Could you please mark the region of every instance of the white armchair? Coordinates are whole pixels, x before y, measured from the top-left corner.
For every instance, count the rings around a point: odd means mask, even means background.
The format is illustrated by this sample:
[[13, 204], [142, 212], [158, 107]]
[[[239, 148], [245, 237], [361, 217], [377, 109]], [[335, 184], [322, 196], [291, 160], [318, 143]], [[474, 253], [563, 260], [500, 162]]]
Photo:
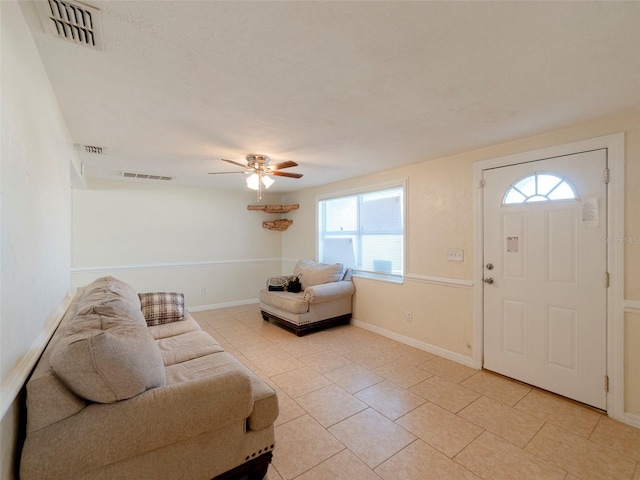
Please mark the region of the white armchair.
[[261, 290], [259, 297], [261, 311], [264, 321], [272, 320], [291, 329], [299, 336], [313, 330], [350, 322], [352, 311], [352, 297], [355, 290], [350, 274], [350, 270], [343, 269], [342, 264], [327, 265], [314, 262], [310, 260], [300, 260], [295, 266], [293, 274], [300, 275], [303, 291], [296, 293], [285, 291], [270, 291], [266, 289]]

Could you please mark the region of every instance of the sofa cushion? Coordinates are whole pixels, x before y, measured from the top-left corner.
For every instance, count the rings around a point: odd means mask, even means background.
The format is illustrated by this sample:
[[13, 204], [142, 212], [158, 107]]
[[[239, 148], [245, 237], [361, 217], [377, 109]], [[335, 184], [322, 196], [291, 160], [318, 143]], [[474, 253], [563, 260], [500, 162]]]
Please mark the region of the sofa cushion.
[[79, 297], [77, 305], [77, 314], [83, 314], [97, 312], [97, 309], [106, 306], [117, 310], [123, 312], [128, 316], [141, 322], [141, 324], [145, 324], [138, 295], [131, 286], [112, 277], [103, 277], [86, 286]]
[[181, 321], [157, 325], [148, 327], [148, 331], [152, 336], [156, 340], [173, 336], [180, 335], [184, 333], [201, 330], [200, 326], [185, 309], [185, 318]]
[[148, 389], [165, 385], [166, 380], [162, 356], [146, 327], [137, 323], [125, 322], [119, 325], [112, 322], [111, 327], [104, 330], [89, 329], [65, 336], [56, 345], [51, 355], [50, 364], [57, 376], [78, 396], [94, 402], [109, 403], [134, 397]]
[[296, 276], [300, 275], [303, 290], [310, 286], [333, 282], [341, 280], [343, 273], [343, 268], [342, 264], [338, 263], [331, 265], [317, 263], [308, 259], [303, 259], [298, 261], [294, 268], [293, 274]]
[[194, 359], [206, 355], [223, 351], [223, 349], [212, 337], [202, 330], [184, 333], [183, 334], [157, 340], [156, 343], [161, 353], [165, 366], [168, 366]]
[[139, 294], [142, 312], [148, 326], [165, 324], [184, 319], [184, 296], [182, 293], [170, 292], [152, 292]]

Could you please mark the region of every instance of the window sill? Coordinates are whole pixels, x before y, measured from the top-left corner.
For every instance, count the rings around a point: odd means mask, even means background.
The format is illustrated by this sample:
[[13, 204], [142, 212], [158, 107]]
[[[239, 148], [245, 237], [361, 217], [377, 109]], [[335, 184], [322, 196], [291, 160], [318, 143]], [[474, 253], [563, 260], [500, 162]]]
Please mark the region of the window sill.
[[370, 272], [354, 271], [352, 275], [356, 277], [396, 284], [404, 284], [404, 279], [402, 275], [390, 274], [378, 273]]

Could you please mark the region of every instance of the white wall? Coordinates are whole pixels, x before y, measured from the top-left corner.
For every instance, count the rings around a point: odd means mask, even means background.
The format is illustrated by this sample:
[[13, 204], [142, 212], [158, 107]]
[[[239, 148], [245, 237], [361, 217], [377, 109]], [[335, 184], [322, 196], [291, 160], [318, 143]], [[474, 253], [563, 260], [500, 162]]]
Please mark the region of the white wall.
[[[99, 276], [112, 275], [129, 283], [139, 291], [177, 291], [185, 293], [186, 306], [199, 308], [232, 305], [254, 301], [268, 277], [281, 274], [281, 238], [296, 228], [295, 224], [285, 232], [272, 231], [262, 228], [262, 221], [280, 217], [246, 209], [247, 205], [256, 203], [255, 192], [203, 189], [122, 180], [118, 181], [93, 181], [87, 190], [73, 190], [73, 286], [83, 286]], [[280, 195], [265, 195], [260, 204], [281, 203]]]
[[[318, 196], [358, 189], [406, 177], [408, 186], [407, 261], [405, 284], [398, 285], [360, 278], [355, 278], [354, 318], [373, 328], [380, 328], [394, 335], [401, 335], [459, 361], [472, 364], [473, 326], [473, 288], [469, 286], [473, 280], [473, 198], [475, 191], [473, 184], [473, 164], [478, 161], [625, 131], [625, 142], [625, 238], [632, 239], [625, 246], [625, 411], [640, 419], [640, 367], [637, 347], [640, 343], [640, 235], [640, 217], [637, 207], [640, 203], [640, 111], [633, 111], [537, 136], [337, 183], [286, 195], [283, 201], [287, 203], [300, 203], [300, 210], [289, 214], [299, 228], [283, 238], [283, 251], [286, 258], [316, 257], [314, 213]], [[450, 248], [464, 248], [464, 262], [447, 261], [445, 251]], [[405, 322], [406, 311], [412, 311], [413, 322]]]
[[14, 400], [57, 320], [59, 311], [71, 289], [70, 265], [71, 261], [71, 204], [70, 167], [77, 159], [69, 134], [34, 43], [16, 2], [1, 2], [1, 55], [2, 65], [0, 86], [1, 102], [1, 163], [0, 200], [1, 211], [0, 344], [0, 375], [2, 415], [2, 478], [10, 478], [13, 465], [12, 455], [19, 420]]

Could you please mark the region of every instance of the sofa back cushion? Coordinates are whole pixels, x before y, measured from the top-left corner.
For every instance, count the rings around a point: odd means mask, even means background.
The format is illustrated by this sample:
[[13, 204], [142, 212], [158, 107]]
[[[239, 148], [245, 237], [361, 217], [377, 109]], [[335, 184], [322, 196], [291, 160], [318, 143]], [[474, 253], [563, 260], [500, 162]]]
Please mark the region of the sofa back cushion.
[[[90, 313], [79, 319], [88, 328], [67, 328], [66, 335], [56, 345], [51, 354], [50, 363], [56, 375], [79, 397], [95, 402], [110, 403], [130, 398], [139, 394], [150, 388], [164, 386], [166, 381], [162, 356], [146, 326], [122, 316], [119, 323], [115, 317], [102, 315], [98, 313]], [[108, 328], [93, 328], [97, 323]]]
[[317, 263], [308, 259], [303, 259], [298, 261], [294, 268], [293, 275], [301, 275], [300, 278], [303, 290], [311, 286], [338, 281], [342, 279], [343, 273], [343, 264], [337, 263], [332, 265]]

